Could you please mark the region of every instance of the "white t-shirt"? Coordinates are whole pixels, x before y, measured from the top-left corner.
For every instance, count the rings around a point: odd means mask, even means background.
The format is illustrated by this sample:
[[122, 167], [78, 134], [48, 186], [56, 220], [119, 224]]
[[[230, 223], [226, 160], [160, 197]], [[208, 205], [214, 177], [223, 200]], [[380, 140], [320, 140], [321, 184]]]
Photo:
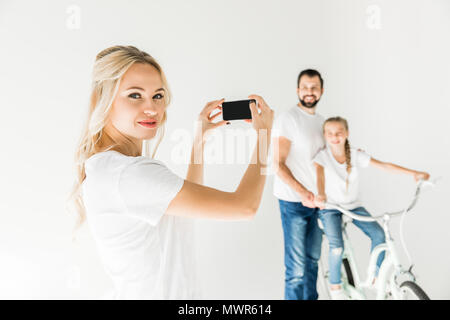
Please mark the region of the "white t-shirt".
[[[350, 147], [352, 169], [349, 175], [348, 173], [346, 163], [340, 164], [334, 157], [329, 147], [328, 146], [317, 154], [313, 161], [323, 166], [324, 167], [325, 183], [325, 192], [328, 202], [340, 205], [346, 209], [351, 210], [361, 206], [361, 204], [358, 199], [359, 191], [359, 176], [358, 169], [366, 167], [369, 165], [371, 157], [367, 153]], [[348, 175], [348, 190], [346, 188], [346, 181]]]
[[144, 156], [132, 157], [111, 150], [93, 155], [85, 163], [86, 178], [82, 185], [83, 200], [86, 210], [88, 224], [97, 245], [98, 251], [106, 271], [114, 283], [115, 292], [111, 298], [119, 299], [198, 299], [198, 286], [195, 273], [193, 220], [164, 214], [171, 201], [183, 187], [184, 180], [173, 173], [161, 162]]
[[[321, 115], [317, 114], [312, 115], [306, 112], [296, 105], [280, 115], [275, 121], [272, 132], [273, 137], [283, 136], [291, 141], [291, 148], [286, 160], [286, 165], [292, 173], [295, 179], [311, 192], [315, 193], [316, 187], [315, 171], [312, 162], [312, 160], [319, 150], [323, 148], [325, 144], [323, 136], [323, 126], [324, 119]], [[277, 175], [275, 175], [273, 193], [278, 199], [295, 202], [301, 202], [300, 195], [296, 192]]]

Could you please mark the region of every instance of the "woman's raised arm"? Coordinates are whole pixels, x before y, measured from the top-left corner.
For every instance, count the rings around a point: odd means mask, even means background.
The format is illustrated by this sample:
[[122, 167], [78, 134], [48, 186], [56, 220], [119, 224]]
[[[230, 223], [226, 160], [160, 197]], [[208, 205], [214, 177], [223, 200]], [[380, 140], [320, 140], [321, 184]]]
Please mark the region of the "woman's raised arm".
[[235, 220], [250, 219], [255, 215], [260, 203], [266, 179], [266, 175], [262, 173], [266, 166], [267, 155], [271, 138], [271, 131], [274, 113], [260, 96], [252, 95], [248, 97], [254, 99], [258, 102], [258, 106], [261, 112], [259, 114], [257, 106], [253, 103], [250, 104], [253, 128], [257, 131], [257, 140], [251, 161], [237, 189], [233, 192], [225, 192], [189, 181], [185, 181], [183, 186], [179, 192], [171, 202], [165, 214], [196, 218], [203, 218], [227, 220]]

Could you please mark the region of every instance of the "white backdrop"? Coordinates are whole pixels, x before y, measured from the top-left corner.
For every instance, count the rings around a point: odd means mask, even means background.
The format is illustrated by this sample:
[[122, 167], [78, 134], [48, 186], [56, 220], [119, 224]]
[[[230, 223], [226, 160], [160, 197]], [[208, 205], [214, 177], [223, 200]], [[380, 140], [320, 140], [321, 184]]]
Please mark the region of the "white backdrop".
[[[311, 1], [236, 1], [177, 0], [160, 1], [13, 1], [0, 0], [0, 93], [2, 150], [0, 160], [0, 298], [95, 299], [112, 287], [105, 274], [87, 228], [82, 229], [77, 243], [70, 240], [74, 220], [65, 211], [65, 200], [72, 184], [74, 173], [72, 166], [74, 150], [87, 110], [91, 70], [96, 53], [112, 44], [133, 45], [152, 54], [163, 66], [174, 94], [169, 113], [168, 131], [157, 157], [184, 178], [187, 166], [174, 160], [171, 152], [179, 143], [173, 134], [179, 129], [192, 130], [194, 120], [207, 101], [224, 97], [228, 100], [245, 98], [252, 93], [261, 94], [278, 114], [296, 103], [296, 77], [305, 68], [317, 68], [325, 79], [325, 93], [317, 109], [325, 117], [339, 115], [348, 118], [350, 126], [350, 142], [380, 159], [427, 171], [434, 177], [443, 176], [435, 190], [425, 193], [414, 211], [405, 221], [405, 236], [421, 285], [433, 299], [450, 299], [450, 236], [448, 230], [450, 215], [446, 201], [450, 191], [450, 163], [448, 123], [450, 119], [450, 74], [448, 33], [450, 29], [450, 1], [429, 1], [333, 0]], [[272, 193], [273, 177], [269, 177], [259, 211], [253, 221], [237, 222], [199, 221], [197, 225], [198, 257], [204, 297], [212, 299], [282, 299], [284, 287], [283, 241], [278, 204]], [[363, 201], [373, 214], [402, 207], [412, 194], [415, 185], [410, 177], [398, 176], [368, 168], [363, 174]], [[210, 164], [205, 167], [207, 185], [230, 191], [237, 186], [246, 166], [242, 164]], [[369, 254], [369, 241], [357, 228], [350, 228], [362, 272]], [[394, 238], [398, 240], [398, 222], [393, 222]], [[227, 131], [242, 125], [220, 128]]]

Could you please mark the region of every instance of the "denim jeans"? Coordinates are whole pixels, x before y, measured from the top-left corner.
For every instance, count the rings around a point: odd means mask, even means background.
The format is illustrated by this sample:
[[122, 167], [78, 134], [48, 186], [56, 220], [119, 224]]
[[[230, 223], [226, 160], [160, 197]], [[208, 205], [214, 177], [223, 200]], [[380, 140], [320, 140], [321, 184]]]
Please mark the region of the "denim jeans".
[[[329, 242], [329, 262], [330, 284], [341, 284], [341, 270], [343, 249], [342, 224], [342, 213], [337, 210], [331, 209], [319, 210], [319, 217], [323, 225], [324, 231]], [[383, 230], [377, 222], [365, 222], [353, 220], [353, 223], [367, 235], [371, 240], [371, 251], [378, 245], [385, 242], [385, 235]], [[359, 207], [349, 211], [364, 216], [371, 216], [364, 207]], [[376, 275], [378, 275], [379, 268], [385, 256], [384, 250], [378, 257], [377, 262]]]
[[317, 284], [318, 262], [321, 253], [322, 231], [318, 226], [318, 209], [305, 207], [299, 202], [292, 202], [279, 200], [284, 238], [285, 264], [285, 300], [316, 300], [318, 296], [316, 282]]

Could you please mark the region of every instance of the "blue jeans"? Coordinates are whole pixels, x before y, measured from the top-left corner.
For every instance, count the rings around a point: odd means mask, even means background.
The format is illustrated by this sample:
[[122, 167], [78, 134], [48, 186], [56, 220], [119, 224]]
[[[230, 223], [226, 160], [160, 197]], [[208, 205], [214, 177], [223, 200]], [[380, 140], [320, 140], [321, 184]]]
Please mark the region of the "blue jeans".
[[305, 207], [299, 202], [292, 202], [279, 200], [284, 238], [285, 264], [285, 300], [316, 300], [318, 296], [316, 284], [317, 283], [318, 263], [321, 253], [322, 231], [318, 226], [318, 209]]
[[[323, 225], [324, 231], [329, 242], [329, 262], [330, 284], [341, 284], [341, 269], [343, 249], [342, 224], [342, 213], [337, 210], [331, 209], [319, 210], [319, 217]], [[353, 223], [367, 235], [371, 240], [371, 251], [379, 244], [385, 243], [385, 235], [383, 230], [377, 222], [365, 222], [353, 220]], [[363, 206], [350, 210], [350, 211], [356, 214], [364, 216], [370, 216], [370, 215]], [[385, 256], [384, 250], [378, 257], [377, 261], [376, 276]]]

